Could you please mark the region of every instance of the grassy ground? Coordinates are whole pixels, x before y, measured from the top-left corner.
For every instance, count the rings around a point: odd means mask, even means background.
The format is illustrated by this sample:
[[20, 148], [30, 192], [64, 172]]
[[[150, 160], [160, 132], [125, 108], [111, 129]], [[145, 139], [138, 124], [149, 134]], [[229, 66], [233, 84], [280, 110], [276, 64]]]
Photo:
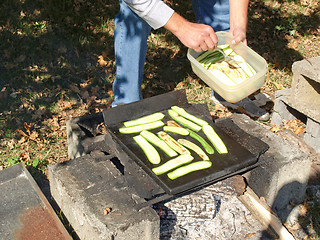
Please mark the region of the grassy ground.
[[[118, 11], [118, 0], [105, 1], [101, 0], [86, 1], [82, 0], [4, 0], [0, 4], [0, 169], [6, 168], [22, 161], [29, 167], [45, 173], [48, 164], [68, 160], [65, 126], [66, 120], [78, 116], [101, 111], [109, 106], [112, 101], [112, 82], [115, 76], [114, 65], [113, 32], [114, 28], [113, 19]], [[254, 0], [250, 2], [249, 14], [248, 45], [267, 60], [269, 67], [265, 83], [260, 91], [272, 95], [278, 89], [290, 87], [292, 75], [291, 66], [293, 62], [320, 55], [320, 23], [319, 2], [315, 0], [265, 1]], [[190, 103], [207, 103], [214, 117], [230, 114], [215, 109], [209, 98], [211, 91], [204, 83], [195, 76], [186, 57], [186, 50], [173, 35], [162, 29], [151, 33], [149, 43], [143, 89], [144, 98], [185, 87]], [[190, 20], [194, 19], [190, 1], [168, 1], [173, 8]], [[267, 106], [267, 110], [272, 111], [272, 106]], [[310, 227], [311, 221], [307, 221], [306, 225]], [[319, 205], [315, 210], [320, 211]]]

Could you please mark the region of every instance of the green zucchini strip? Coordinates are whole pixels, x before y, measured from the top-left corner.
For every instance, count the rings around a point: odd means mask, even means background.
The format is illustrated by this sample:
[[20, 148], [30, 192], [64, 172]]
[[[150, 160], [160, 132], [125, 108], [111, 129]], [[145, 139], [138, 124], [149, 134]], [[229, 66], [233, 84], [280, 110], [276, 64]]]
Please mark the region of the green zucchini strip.
[[205, 134], [210, 141], [214, 146], [219, 153], [221, 154], [228, 153], [227, 147], [226, 147], [224, 143], [215, 131], [210, 125], [206, 125], [202, 127], [202, 129]]
[[188, 154], [183, 154], [185, 155], [181, 155], [173, 159], [172, 159], [161, 165], [152, 169], [152, 170], [156, 175], [160, 175], [169, 171], [184, 164], [186, 164], [190, 162], [194, 159], [193, 156], [192, 156]]
[[141, 125], [138, 125], [130, 127], [125, 127], [119, 128], [119, 132], [123, 134], [129, 134], [141, 132], [141, 131], [146, 130], [154, 129], [160, 127], [161, 127], [165, 124], [160, 120], [158, 121], [149, 123]]
[[149, 161], [153, 164], [159, 164], [161, 160], [160, 156], [156, 149], [145, 139], [141, 136], [139, 135], [133, 137], [134, 141], [139, 145], [147, 157]]
[[192, 163], [191, 163], [185, 166], [180, 167], [171, 172], [170, 172], [166, 175], [170, 178], [168, 179], [174, 180], [185, 175], [189, 174], [189, 173], [205, 169], [209, 168], [212, 166], [212, 162], [210, 161], [200, 161]]
[[180, 144], [172, 137], [168, 134], [165, 132], [161, 131], [157, 133], [159, 137], [163, 140], [172, 148], [177, 152], [180, 154], [190, 154], [190, 152]]
[[204, 148], [207, 153], [210, 154], [214, 154], [214, 150], [211, 146], [206, 140], [196, 133], [191, 130], [187, 130], [189, 131], [189, 136], [193, 138], [199, 142]]
[[186, 129], [181, 127], [171, 126], [164, 126], [163, 129], [164, 131], [169, 132], [175, 133], [181, 135], [185, 136], [189, 135], [189, 131]]
[[155, 134], [149, 131], [145, 130], [144, 130], [139, 134], [143, 137], [149, 142], [160, 148], [163, 151], [170, 157], [174, 157], [178, 155], [176, 151], [175, 151], [170, 147], [169, 147], [167, 143], [161, 139]]
[[249, 77], [251, 77], [256, 74], [256, 73], [251, 66], [247, 63], [243, 57], [237, 54], [233, 58], [241, 68], [248, 76]]
[[200, 126], [189, 120], [179, 115], [178, 113], [171, 109], [170, 110], [169, 108], [168, 113], [172, 119], [173, 119], [179, 123], [193, 130], [198, 132], [199, 131], [201, 130], [201, 126]]
[[196, 153], [204, 160], [209, 160], [209, 158], [206, 154], [199, 146], [192, 142], [186, 139], [179, 139], [176, 141], [185, 147], [188, 148]]
[[230, 49], [230, 45], [228, 44], [223, 44], [219, 45], [216, 47], [224, 51], [227, 49]]
[[180, 107], [176, 106], [172, 106], [171, 109], [173, 110], [183, 117], [191, 121], [192, 121], [201, 126], [206, 125], [209, 123], [189, 113], [184, 109]]
[[169, 126], [182, 127], [180, 125], [173, 120], [168, 120], [167, 122], [167, 126]]
[[145, 124], [158, 121], [163, 119], [165, 115], [162, 113], [158, 112], [140, 118], [124, 122], [124, 126], [126, 127], [130, 127], [138, 125]]
[[210, 72], [218, 79], [225, 84], [229, 86], [235, 86], [237, 83], [234, 79], [230, 78], [226, 73], [219, 69], [211, 69]]

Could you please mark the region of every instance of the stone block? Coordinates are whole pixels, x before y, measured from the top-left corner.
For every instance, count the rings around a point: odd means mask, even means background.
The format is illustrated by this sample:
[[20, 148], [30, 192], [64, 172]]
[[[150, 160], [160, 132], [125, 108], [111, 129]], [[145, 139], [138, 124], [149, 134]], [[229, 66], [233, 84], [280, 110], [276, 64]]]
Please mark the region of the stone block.
[[99, 135], [99, 129], [98, 127], [101, 122], [103, 122], [103, 118], [102, 113], [96, 113], [98, 114], [87, 115], [79, 117], [73, 118], [66, 122], [67, 132], [68, 154], [68, 158], [73, 159], [85, 155], [88, 150], [86, 147], [84, 140], [89, 137], [93, 137]]
[[295, 62], [292, 66], [293, 77], [292, 81], [291, 92], [290, 98], [288, 100], [290, 106], [309, 117], [319, 122], [320, 122], [320, 67], [320, 57], [313, 57], [315, 58], [306, 59], [301, 61]]
[[[292, 203], [298, 203], [303, 201], [305, 194], [309, 176], [312, 160], [308, 153], [301, 149], [299, 143], [302, 140], [296, 139], [295, 145], [286, 138], [272, 132], [262, 124], [252, 120], [246, 116], [237, 114], [232, 116], [233, 121], [243, 130], [267, 143], [270, 147], [266, 153], [260, 156], [261, 165], [247, 173], [246, 177], [248, 181], [249, 186], [256, 192], [259, 197], [264, 197], [267, 202], [284, 222], [290, 211], [287, 207]], [[305, 144], [301, 146], [305, 147]]]
[[320, 153], [320, 123], [310, 118], [308, 118], [306, 126], [306, 131], [304, 137], [304, 141], [310, 146], [318, 153]]
[[130, 188], [122, 174], [110, 159], [114, 157], [95, 150], [92, 154], [73, 159], [62, 164], [49, 165], [49, 176], [51, 193], [80, 239], [93, 240], [99, 239], [102, 240], [108, 239], [112, 240], [159, 239], [159, 218], [155, 211], [149, 207], [144, 208], [139, 211], [136, 210], [135, 206], [143, 201], [134, 190]]
[[277, 125], [275, 126], [279, 126], [283, 124], [283, 120], [293, 120], [295, 119], [302, 114], [297, 111], [288, 105], [288, 98], [290, 95], [291, 89], [285, 88], [287, 89], [282, 89], [275, 92], [275, 96], [274, 107], [272, 115], [271, 123]]
[[23, 239], [31, 239], [36, 240], [40, 239], [55, 240], [71, 240], [71, 237], [61, 222], [53, 209], [28, 171], [23, 164], [18, 164], [0, 171], [0, 204], [1, 208], [0, 213], [0, 235], [2, 240]]

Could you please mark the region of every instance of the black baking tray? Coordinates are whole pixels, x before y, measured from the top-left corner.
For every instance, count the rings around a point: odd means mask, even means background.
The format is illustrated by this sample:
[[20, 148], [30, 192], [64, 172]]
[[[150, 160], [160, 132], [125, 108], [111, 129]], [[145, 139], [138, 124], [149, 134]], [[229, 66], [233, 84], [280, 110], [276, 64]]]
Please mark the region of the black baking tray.
[[[187, 191], [229, 175], [240, 170], [245, 170], [256, 163], [258, 158], [237, 142], [222, 130], [213, 122], [208, 109], [206, 105], [202, 104], [188, 104], [184, 91], [175, 91], [169, 93], [153, 97], [134, 103], [124, 105], [104, 111], [103, 114], [107, 130], [113, 138], [132, 159], [144, 169], [146, 173], [150, 175], [168, 194], [172, 195]], [[123, 134], [119, 133], [118, 129], [123, 126], [123, 122], [134, 119], [156, 112], [161, 112], [165, 114], [163, 121], [172, 120], [168, 114], [167, 110], [174, 105], [182, 107], [188, 112], [208, 122], [216, 131], [228, 148], [228, 154], [220, 154], [216, 151], [213, 155], [208, 155], [213, 164], [211, 168], [194, 172], [174, 180], [170, 180], [166, 174], [158, 176], [153, 173], [151, 169], [159, 165], [154, 165], [149, 162], [141, 148], [137, 145], [133, 139], [136, 134]], [[161, 164], [171, 159], [158, 148], [161, 158]], [[187, 136], [183, 136], [170, 133], [171, 136], [176, 139], [181, 138], [185, 138], [197, 143], [194, 139]], [[194, 161], [198, 161], [202, 160], [197, 154], [193, 153]], [[163, 128], [163, 127], [151, 130], [155, 134]], [[199, 131], [198, 134], [206, 138], [202, 131]]]

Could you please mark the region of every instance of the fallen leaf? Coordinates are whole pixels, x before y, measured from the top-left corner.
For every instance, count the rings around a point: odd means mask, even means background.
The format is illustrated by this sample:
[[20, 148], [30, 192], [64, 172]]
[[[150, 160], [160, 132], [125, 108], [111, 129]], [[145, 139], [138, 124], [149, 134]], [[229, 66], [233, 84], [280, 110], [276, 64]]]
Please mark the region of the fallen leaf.
[[28, 162], [26, 161], [30, 160], [30, 157], [28, 153], [21, 153], [19, 157], [19, 160], [24, 162]]
[[112, 208], [105, 208], [104, 213], [104, 215], [108, 215], [110, 212], [111, 214]]
[[303, 134], [305, 131], [306, 130], [302, 127], [298, 127], [295, 131], [296, 134], [299, 135]]
[[27, 138], [23, 136], [22, 136], [18, 142], [20, 144], [22, 144], [26, 142], [27, 140]]
[[19, 129], [17, 129], [14, 131], [22, 136], [28, 137], [28, 135], [26, 133]]
[[28, 135], [32, 134], [30, 132], [30, 125], [28, 125], [25, 121], [24, 126], [25, 130], [26, 129]]
[[249, 233], [245, 235], [245, 238], [249, 238], [254, 236], [256, 233]]
[[109, 62], [105, 61], [103, 56], [101, 54], [98, 58], [98, 62], [101, 67], [105, 67], [108, 63]]
[[307, 206], [305, 205], [301, 205], [299, 209], [299, 212], [301, 216], [305, 216], [307, 214], [308, 210]]
[[274, 82], [272, 83], [276, 86], [277, 90], [279, 90], [284, 89], [283, 85], [276, 82]]
[[180, 88], [184, 88], [184, 83], [182, 81], [180, 82], [175, 86], [180, 89]]
[[113, 91], [110, 87], [110, 90], [109, 88], [107, 92], [108, 94], [108, 95], [112, 97], [113, 95]]
[[280, 126], [276, 126], [276, 124], [273, 124], [270, 130], [274, 133], [276, 133], [282, 130]]
[[36, 142], [38, 141], [38, 136], [39, 136], [37, 132], [36, 131], [32, 131], [32, 132], [29, 136], [30, 139]]

